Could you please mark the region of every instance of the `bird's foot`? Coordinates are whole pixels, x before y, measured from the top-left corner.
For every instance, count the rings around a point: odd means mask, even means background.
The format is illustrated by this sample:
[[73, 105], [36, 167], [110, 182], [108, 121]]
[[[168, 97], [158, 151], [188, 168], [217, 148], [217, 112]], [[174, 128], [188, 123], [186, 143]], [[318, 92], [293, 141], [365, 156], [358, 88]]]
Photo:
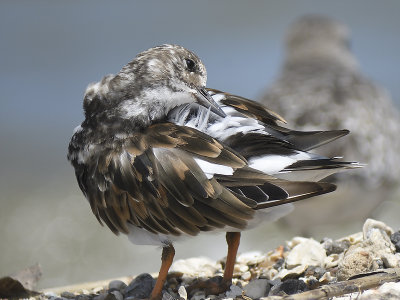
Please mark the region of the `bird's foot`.
[[206, 280], [195, 280], [187, 289], [188, 294], [190, 295], [196, 291], [198, 290], [202, 290], [204, 291], [206, 295], [218, 295], [225, 292], [226, 291], [230, 288], [231, 284], [231, 280], [224, 280], [222, 276], [216, 276]]

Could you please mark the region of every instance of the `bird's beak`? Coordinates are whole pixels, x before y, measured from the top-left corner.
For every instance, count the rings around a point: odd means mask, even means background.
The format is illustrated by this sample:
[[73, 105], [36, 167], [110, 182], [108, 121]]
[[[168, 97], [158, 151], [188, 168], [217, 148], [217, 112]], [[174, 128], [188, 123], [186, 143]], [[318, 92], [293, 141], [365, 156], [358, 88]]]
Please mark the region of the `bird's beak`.
[[195, 95], [199, 104], [207, 108], [210, 108], [211, 111], [218, 115], [222, 117], [226, 117], [226, 115], [222, 109], [221, 108], [208, 93], [204, 88], [202, 88], [196, 87], [197, 92]]

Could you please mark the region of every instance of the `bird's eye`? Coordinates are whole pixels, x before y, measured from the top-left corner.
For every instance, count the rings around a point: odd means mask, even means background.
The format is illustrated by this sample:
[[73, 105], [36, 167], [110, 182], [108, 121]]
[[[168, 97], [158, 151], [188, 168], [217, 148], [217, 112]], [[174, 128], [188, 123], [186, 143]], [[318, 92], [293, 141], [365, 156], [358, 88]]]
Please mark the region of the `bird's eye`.
[[196, 66], [195, 62], [191, 59], [185, 59], [188, 71], [193, 72], [195, 72], [196, 68]]

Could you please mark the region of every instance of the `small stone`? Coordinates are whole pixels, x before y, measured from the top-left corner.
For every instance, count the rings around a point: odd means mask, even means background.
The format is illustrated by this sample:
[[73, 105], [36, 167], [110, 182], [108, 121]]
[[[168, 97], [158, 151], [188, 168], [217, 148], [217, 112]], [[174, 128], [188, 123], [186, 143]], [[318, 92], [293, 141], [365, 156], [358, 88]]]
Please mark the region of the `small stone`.
[[279, 258], [273, 266], [273, 268], [278, 270], [278, 269], [282, 267], [285, 261], [284, 258], [281, 258], [280, 260]]
[[346, 280], [351, 277], [360, 274], [368, 272], [373, 270], [373, 258], [370, 252], [366, 251], [365, 249], [355, 245], [351, 246], [341, 262], [339, 263], [337, 275], [338, 280], [343, 281], [341, 280]]
[[50, 292], [45, 292], [44, 295], [49, 298], [51, 297], [55, 298], [59, 296], [58, 295], [52, 291], [48, 291]]
[[368, 290], [363, 293], [359, 296], [357, 298], [361, 300], [371, 300], [392, 299], [400, 299], [400, 283], [398, 282], [387, 282], [380, 286], [378, 289]]
[[272, 287], [269, 295], [290, 295], [306, 291], [308, 290], [307, 286], [304, 281], [296, 279], [289, 279], [285, 281], [284, 281], [278, 285]]
[[400, 230], [394, 233], [390, 236], [391, 241], [395, 246], [396, 252], [400, 252]]
[[101, 286], [98, 286], [92, 289], [92, 293], [96, 293], [95, 294], [99, 293], [105, 289]]
[[237, 262], [234, 267], [234, 273], [240, 273], [240, 274], [248, 271], [249, 270], [249, 266], [241, 264], [237, 264]]
[[75, 299], [76, 300], [89, 300], [91, 298], [88, 294], [88, 293], [84, 294], [81, 294], [76, 296]]
[[117, 290], [120, 291], [124, 290], [127, 286], [125, 283], [119, 280], [114, 280], [110, 282], [108, 286], [108, 290], [111, 291]]
[[184, 286], [180, 286], [178, 290], [178, 293], [181, 299], [186, 300], [187, 300], [187, 292]]
[[254, 252], [248, 252], [240, 254], [237, 258], [236, 263], [236, 264], [251, 265], [257, 265], [264, 261], [265, 261], [266, 257], [261, 252], [257, 251], [252, 251]]
[[288, 268], [294, 267], [299, 265], [312, 266], [322, 266], [326, 257], [326, 252], [322, 245], [316, 241], [312, 239], [301, 239], [299, 243], [298, 242], [289, 253], [286, 259], [286, 264]]
[[112, 294], [115, 298], [117, 300], [123, 300], [124, 298], [122, 294], [120, 293], [122, 292], [117, 291], [113, 291], [109, 293]]
[[70, 299], [74, 299], [76, 296], [76, 295], [70, 292], [66, 291], [63, 292], [59, 295], [64, 298]]
[[282, 279], [282, 280], [292, 278], [297, 278], [304, 274], [307, 268], [307, 265], [300, 265], [290, 269], [282, 269], [277, 273], [275, 277]]
[[252, 281], [251, 281], [244, 287], [244, 291], [245, 295], [253, 299], [257, 299], [261, 297], [264, 297], [269, 292], [270, 286], [267, 279], [257, 279]]
[[361, 232], [357, 232], [357, 233], [349, 235], [349, 236], [339, 239], [339, 241], [343, 241], [345, 240], [349, 242], [351, 246], [359, 243], [363, 241], [363, 233]]
[[106, 300], [119, 300], [121, 299], [117, 299], [115, 295], [113, 294], [114, 292], [110, 293], [107, 293], [105, 298], [103, 299]]
[[101, 293], [103, 294], [100, 294], [94, 297], [93, 300], [104, 300], [107, 296], [109, 294], [105, 293]]
[[320, 277], [322, 278], [319, 278], [319, 282], [323, 284], [326, 284], [332, 282], [335, 277], [332, 276], [330, 272], [327, 272]]
[[[237, 297], [242, 295], [242, 293], [243, 289], [236, 285], [231, 285], [229, 290], [226, 292], [226, 296], [227, 298], [231, 298], [235, 299]], [[192, 298], [191, 300], [193, 300]]]
[[324, 248], [326, 251], [326, 255], [328, 256], [332, 254], [338, 254], [342, 253], [347, 250], [350, 246], [350, 242], [348, 240], [334, 241], [331, 239], [324, 239], [324, 241], [322, 244]]
[[145, 273], [138, 276], [125, 288], [123, 293], [126, 297], [131, 296], [142, 299], [144, 298], [148, 298], [155, 285], [156, 280], [154, 279], [153, 278], [150, 274]]
[[390, 238], [386, 231], [384, 231], [378, 228], [371, 228], [368, 232], [368, 238], [362, 243], [365, 249], [368, 249], [373, 255], [374, 260], [381, 259], [383, 262], [386, 268], [394, 268], [399, 266], [399, 263], [395, 254], [395, 246], [391, 243]]
[[311, 266], [307, 268], [305, 272], [305, 276], [313, 276], [317, 279], [321, 278], [326, 272], [326, 270], [324, 268], [316, 266]]
[[326, 257], [325, 262], [324, 260], [324, 265], [326, 269], [328, 269], [332, 268], [337, 267], [339, 263], [342, 259], [344, 255], [344, 253], [339, 253], [341, 254], [332, 254]]
[[271, 285], [269, 286], [275, 286], [281, 284], [282, 281], [278, 278], [277, 279], [271, 280], [270, 280], [267, 282]]
[[199, 291], [197, 292], [192, 296], [190, 300], [202, 300], [206, 299], [206, 295], [205, 295], [204, 291]]
[[241, 276], [242, 280], [249, 281], [251, 278], [251, 274], [248, 270], [247, 272], [244, 272]]
[[178, 260], [174, 262], [170, 269], [170, 272], [180, 272], [184, 274], [183, 278], [184, 277], [212, 277], [218, 269], [220, 267], [215, 262], [207, 258], [203, 257], [196, 257], [198, 258], [193, 258]]
[[263, 278], [270, 279], [276, 278], [276, 276], [278, 273], [278, 271], [274, 269], [269, 269], [265, 270], [262, 270], [261, 275]]
[[315, 289], [319, 287], [320, 285], [320, 283], [315, 277], [311, 276], [309, 277], [307, 277], [305, 282], [308, 288], [311, 289]]
[[162, 300], [176, 300], [172, 295], [167, 292], [164, 292], [162, 296]]
[[386, 233], [389, 237], [390, 236], [393, 234], [393, 229], [385, 224], [383, 222], [372, 219], [367, 219], [364, 224], [363, 227], [363, 235], [364, 239], [366, 239], [370, 238], [370, 235], [373, 229], [377, 229], [381, 231], [382, 233]]

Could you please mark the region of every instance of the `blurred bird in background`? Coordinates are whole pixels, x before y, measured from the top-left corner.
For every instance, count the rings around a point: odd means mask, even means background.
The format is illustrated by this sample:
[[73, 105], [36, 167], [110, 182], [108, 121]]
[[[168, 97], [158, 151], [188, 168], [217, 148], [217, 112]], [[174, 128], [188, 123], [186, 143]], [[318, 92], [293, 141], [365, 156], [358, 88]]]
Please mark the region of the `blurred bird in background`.
[[338, 183], [338, 190], [335, 194], [320, 196], [328, 199], [314, 199], [297, 204], [295, 213], [283, 219], [288, 225], [303, 234], [312, 234], [317, 225], [359, 222], [371, 215], [382, 202], [393, 196], [398, 187], [400, 171], [400, 121], [398, 113], [386, 91], [364, 76], [359, 70], [357, 61], [349, 47], [349, 32], [346, 26], [323, 16], [309, 15], [301, 18], [292, 25], [288, 33], [286, 43], [286, 56], [280, 76], [267, 90], [262, 99], [262, 103], [286, 117], [289, 127], [304, 130], [343, 128], [349, 129], [351, 134], [336, 143], [320, 148], [322, 154], [329, 157], [333, 154], [343, 156], [350, 160], [356, 159], [367, 165], [363, 170], [332, 175], [331, 180]]

